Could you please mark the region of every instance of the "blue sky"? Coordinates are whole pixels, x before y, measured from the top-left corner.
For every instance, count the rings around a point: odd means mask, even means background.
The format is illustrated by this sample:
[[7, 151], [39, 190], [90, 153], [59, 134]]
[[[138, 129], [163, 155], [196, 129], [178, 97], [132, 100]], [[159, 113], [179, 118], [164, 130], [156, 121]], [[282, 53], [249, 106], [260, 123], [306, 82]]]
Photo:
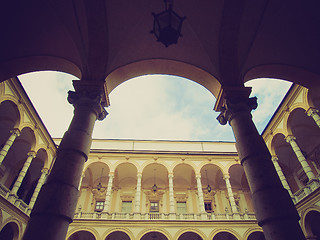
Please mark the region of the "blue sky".
[[[192, 81], [180, 77], [161, 75], [148, 75], [128, 80], [113, 90], [109, 96], [111, 105], [107, 109], [109, 114], [105, 120], [97, 122], [93, 134], [93, 138], [122, 139], [172, 140], [226, 141], [235, 141], [230, 125], [221, 126], [215, 118], [219, 115], [212, 110], [216, 99], [207, 89]], [[61, 137], [67, 129], [73, 115], [73, 108], [66, 100], [68, 91], [73, 89], [71, 80], [77, 79], [70, 75], [56, 72], [38, 72], [18, 76], [22, 84], [52, 137]], [[277, 80], [267, 81], [261, 79], [248, 82], [246, 86], [253, 86], [252, 96], [258, 96], [258, 109], [252, 112], [254, 121], [260, 133], [264, 128], [290, 86], [288, 82]]]

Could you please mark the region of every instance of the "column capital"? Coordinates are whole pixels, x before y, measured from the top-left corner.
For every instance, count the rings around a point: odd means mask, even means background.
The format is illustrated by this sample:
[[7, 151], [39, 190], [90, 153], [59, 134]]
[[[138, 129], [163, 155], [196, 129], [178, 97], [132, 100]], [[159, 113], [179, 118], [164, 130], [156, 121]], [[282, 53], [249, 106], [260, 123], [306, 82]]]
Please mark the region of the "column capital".
[[201, 179], [201, 174], [199, 173], [200, 174], [196, 174], [196, 179]]
[[44, 168], [40, 171], [44, 174], [48, 174], [48, 169], [46, 168]]
[[142, 178], [142, 173], [140, 172], [137, 173], [137, 178]]
[[289, 135], [285, 137], [286, 142], [289, 143], [296, 140], [296, 139], [293, 135]]
[[109, 172], [109, 177], [114, 177], [114, 172]]
[[27, 155], [28, 155], [28, 157], [36, 158], [34, 157], [36, 157], [36, 153], [33, 151], [29, 151]]
[[80, 80], [82, 81], [76, 80], [78, 81], [73, 81], [73, 84], [76, 91], [68, 91], [68, 102], [74, 106], [75, 108], [79, 105], [86, 105], [91, 107], [91, 109], [95, 111], [98, 120], [103, 120], [108, 114], [105, 108], [108, 104], [108, 100], [106, 98], [106, 92], [102, 81], [94, 82], [96, 81], [88, 81]]
[[168, 176], [169, 179], [173, 179], [173, 175], [174, 177], [173, 173], [169, 173]]
[[257, 108], [257, 98], [255, 97], [249, 98], [250, 92], [251, 92], [251, 88], [242, 87], [238, 88], [234, 88], [228, 87], [230, 88], [223, 88], [220, 92], [216, 104], [214, 108], [215, 111], [219, 111], [221, 112], [217, 118], [218, 122], [222, 125], [224, 125], [232, 119], [234, 115], [240, 112], [250, 112], [252, 110]]
[[307, 115], [312, 117], [312, 115], [320, 113], [319, 112], [319, 110], [315, 108], [311, 107], [307, 110], [306, 109], [306, 113]]
[[20, 136], [20, 130], [17, 128], [13, 128], [15, 129], [10, 130], [10, 133], [16, 135], [17, 137]]
[[223, 174], [223, 179], [225, 180], [230, 179], [230, 175], [228, 174]]
[[278, 157], [276, 156], [272, 156], [271, 160], [272, 158], [272, 161], [277, 162], [278, 161]]

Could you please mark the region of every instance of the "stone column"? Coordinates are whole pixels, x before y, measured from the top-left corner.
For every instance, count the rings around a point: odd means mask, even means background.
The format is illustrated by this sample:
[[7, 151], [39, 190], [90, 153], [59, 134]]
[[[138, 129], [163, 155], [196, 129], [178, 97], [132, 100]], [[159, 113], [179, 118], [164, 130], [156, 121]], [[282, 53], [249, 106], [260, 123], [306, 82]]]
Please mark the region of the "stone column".
[[110, 205], [112, 190], [114, 175], [115, 174], [110, 172], [109, 175], [108, 185], [107, 188], [105, 201], [104, 206], [104, 210], [109, 213], [110, 211]]
[[201, 176], [200, 174], [196, 176], [197, 186], [198, 195], [199, 203], [199, 212], [201, 213], [205, 213], [204, 201], [203, 194], [202, 186], [201, 181]]
[[309, 108], [306, 112], [308, 116], [312, 117], [318, 126], [319, 128], [320, 126], [320, 117], [318, 113], [319, 113], [319, 110], [314, 108]]
[[290, 136], [290, 135], [286, 137], [286, 141], [290, 144], [293, 150], [297, 157], [297, 158], [301, 165], [309, 180], [310, 181], [311, 179], [315, 179], [315, 177], [312, 171], [312, 170], [306, 160], [295, 140], [296, 139], [294, 136]]
[[238, 213], [237, 207], [235, 201], [230, 182], [230, 176], [228, 174], [224, 174], [224, 177], [223, 177], [226, 183], [227, 190], [228, 196], [230, 202], [232, 213]]
[[247, 178], [251, 190], [254, 207], [258, 223], [263, 229], [266, 240], [281, 240], [285, 239], [298, 240], [305, 239], [304, 235], [299, 224], [299, 216], [295, 207], [287, 190], [284, 189], [271, 160], [271, 156], [267, 147], [263, 139], [258, 132], [252, 120], [251, 110], [257, 108], [257, 102], [256, 98], [249, 98], [251, 88], [239, 87], [227, 87], [223, 89], [214, 109], [221, 112], [217, 119], [223, 125], [229, 122], [232, 128], [236, 141], [236, 148]]
[[0, 152], [0, 165], [1, 165], [3, 161], [9, 150], [13, 144], [17, 136], [18, 137], [20, 135], [20, 131], [18, 129], [14, 129], [10, 131], [11, 135], [10, 136], [4, 145]]
[[32, 160], [36, 157], [36, 153], [32, 151], [28, 153], [28, 157], [23, 166], [16, 181], [15, 182], [13, 187], [10, 193], [10, 195], [17, 195], [17, 193], [27, 172], [29, 167], [30, 167], [31, 163]]
[[29, 205], [29, 209], [32, 209], [38, 196], [40, 190], [45, 181], [46, 177], [48, 173], [48, 169], [44, 168], [41, 171], [41, 175], [39, 179], [33, 194], [30, 201]]
[[281, 181], [283, 186], [288, 192], [292, 199], [293, 198], [294, 200], [294, 197], [288, 183], [286, 179], [278, 162], [278, 158], [276, 156], [272, 156], [272, 161], [276, 170], [277, 173]]
[[174, 214], [175, 212], [174, 196], [173, 181], [173, 175], [171, 172], [168, 176], [169, 184], [169, 206], [170, 214]]
[[41, 189], [36, 202], [32, 210], [23, 238], [23, 240], [45, 239], [48, 240], [58, 240], [65, 239], [69, 225], [72, 221], [75, 213], [79, 192], [78, 188], [85, 161], [87, 160], [91, 145], [93, 128], [96, 120], [103, 120], [107, 114], [104, 108], [107, 102], [104, 94], [103, 87], [104, 81], [97, 82], [81, 80], [82, 81], [74, 81], [75, 92], [69, 90], [68, 101], [75, 107], [73, 119], [67, 131], [64, 135], [56, 154], [56, 159], [50, 174]]
[[142, 173], [138, 173], [137, 176], [137, 185], [136, 189], [135, 204], [135, 213], [140, 213], [141, 211], [140, 207], [141, 191], [141, 187]]

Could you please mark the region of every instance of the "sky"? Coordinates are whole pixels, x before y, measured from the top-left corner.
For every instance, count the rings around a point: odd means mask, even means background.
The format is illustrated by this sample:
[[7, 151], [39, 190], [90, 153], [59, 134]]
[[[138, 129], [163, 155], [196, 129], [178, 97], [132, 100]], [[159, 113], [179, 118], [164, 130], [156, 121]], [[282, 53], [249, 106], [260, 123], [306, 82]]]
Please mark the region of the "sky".
[[[204, 141], [235, 141], [231, 128], [228, 124], [221, 126], [216, 119], [219, 113], [214, 112], [215, 97], [204, 87], [190, 80], [180, 77], [165, 75], [146, 75], [126, 81], [114, 89], [109, 96], [110, 106], [106, 109], [109, 114], [105, 120], [96, 122], [92, 138], [107, 139], [167, 140]], [[52, 137], [61, 138], [71, 122], [74, 107], [67, 102], [67, 92], [73, 89], [72, 80], [78, 80], [73, 76], [65, 73], [44, 71], [26, 74], [19, 76], [20, 81], [45, 125]], [[292, 83], [278, 80], [257, 79], [245, 84], [252, 87], [251, 96], [258, 97], [258, 108], [252, 112], [254, 121], [259, 132], [262, 132]]]

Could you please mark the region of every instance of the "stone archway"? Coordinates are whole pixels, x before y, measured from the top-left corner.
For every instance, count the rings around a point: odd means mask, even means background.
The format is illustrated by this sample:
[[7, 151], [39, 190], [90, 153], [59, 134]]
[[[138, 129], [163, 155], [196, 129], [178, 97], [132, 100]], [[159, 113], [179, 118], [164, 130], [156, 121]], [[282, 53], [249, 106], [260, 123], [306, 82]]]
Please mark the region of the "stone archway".
[[320, 220], [320, 212], [316, 211], [311, 211], [309, 212], [308, 212], [305, 218], [305, 223], [306, 235], [307, 239], [318, 240], [320, 240], [320, 230], [319, 226]]
[[9, 222], [11, 223], [8, 223], [1, 229], [0, 234], [0, 239], [7, 240], [18, 240], [19, 234], [19, 228], [17, 224], [13, 222]]
[[168, 238], [163, 234], [162, 233], [153, 231], [153, 232], [146, 233], [140, 240], [168, 240]]
[[96, 240], [95, 236], [90, 232], [89, 231], [81, 230], [83, 231], [78, 231], [72, 234], [68, 239], [69, 240]]
[[238, 240], [234, 235], [228, 232], [220, 232], [214, 236], [213, 239], [214, 240]]
[[247, 239], [248, 240], [265, 240], [265, 238], [263, 232], [257, 231], [256, 232], [252, 232]]
[[189, 239], [196, 240], [203, 240], [200, 235], [196, 234], [198, 233], [190, 232], [187, 232], [183, 233], [183, 234], [179, 236], [178, 240], [191, 240]]
[[110, 233], [106, 238], [105, 240], [130, 240], [130, 237], [124, 232], [120, 231], [117, 231]]

